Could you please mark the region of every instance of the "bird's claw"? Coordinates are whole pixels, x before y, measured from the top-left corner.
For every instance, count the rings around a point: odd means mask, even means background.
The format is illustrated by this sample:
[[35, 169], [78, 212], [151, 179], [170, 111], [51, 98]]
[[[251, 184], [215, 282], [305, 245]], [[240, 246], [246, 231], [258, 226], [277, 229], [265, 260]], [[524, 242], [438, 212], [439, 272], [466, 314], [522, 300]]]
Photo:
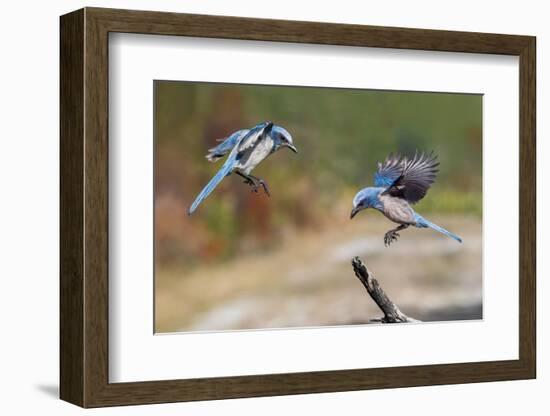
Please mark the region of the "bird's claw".
[[260, 186], [262, 187], [267, 196], [271, 196], [270, 195], [269, 189], [266, 182], [260, 179], [256, 182], [251, 179], [246, 179], [245, 178], [244, 183], [251, 186], [251, 192], [258, 193]]
[[391, 230], [387, 232], [384, 237], [384, 244], [387, 248], [388, 247], [390, 246], [392, 242], [397, 241], [398, 237], [400, 236], [399, 233], [393, 230]]
[[261, 180], [259, 182], [261, 186], [262, 186], [265, 193], [268, 197], [270, 197], [270, 193], [267, 185], [265, 181]]

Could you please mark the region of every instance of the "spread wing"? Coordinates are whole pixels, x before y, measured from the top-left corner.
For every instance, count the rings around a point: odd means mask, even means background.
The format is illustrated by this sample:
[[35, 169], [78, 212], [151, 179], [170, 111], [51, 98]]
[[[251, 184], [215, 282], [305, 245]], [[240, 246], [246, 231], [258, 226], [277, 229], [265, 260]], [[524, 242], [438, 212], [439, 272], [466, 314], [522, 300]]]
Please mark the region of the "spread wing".
[[391, 186], [394, 182], [401, 174], [403, 171], [406, 159], [405, 161], [399, 154], [390, 153], [383, 163], [378, 163], [378, 169], [374, 176], [374, 183], [376, 187], [387, 187]]
[[433, 152], [429, 154], [416, 153], [412, 159], [391, 154], [383, 163], [378, 165], [378, 170], [375, 174], [375, 185], [381, 187], [388, 187], [383, 193], [402, 198], [413, 204], [421, 200], [426, 194], [431, 184], [435, 181], [438, 170], [439, 163]]
[[210, 162], [214, 162], [218, 160], [231, 151], [233, 147], [251, 130], [245, 129], [232, 133], [229, 137], [221, 140], [224, 140], [220, 144], [208, 150], [206, 157]]

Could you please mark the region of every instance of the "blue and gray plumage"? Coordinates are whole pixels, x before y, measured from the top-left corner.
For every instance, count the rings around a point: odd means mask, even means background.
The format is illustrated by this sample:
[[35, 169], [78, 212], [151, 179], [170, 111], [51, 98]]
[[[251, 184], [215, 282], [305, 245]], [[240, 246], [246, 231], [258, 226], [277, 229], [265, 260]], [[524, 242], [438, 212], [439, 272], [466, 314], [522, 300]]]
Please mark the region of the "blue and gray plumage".
[[390, 154], [383, 163], [378, 163], [378, 169], [374, 176], [374, 187], [368, 187], [363, 189], [356, 194], [353, 200], [352, 218], [360, 211], [367, 208], [373, 208], [381, 212], [390, 220], [400, 225], [398, 227], [387, 232], [384, 237], [384, 242], [387, 247], [400, 236], [397, 232], [412, 226], [419, 228], [430, 228], [456, 240], [461, 243], [462, 239], [456, 235], [429, 221], [414, 211], [411, 205], [421, 200], [426, 194], [430, 186], [435, 180], [439, 164], [432, 152], [428, 155], [415, 153], [412, 159], [398, 155]]
[[245, 179], [245, 183], [251, 186], [255, 193], [261, 185], [266, 194], [270, 195], [266, 182], [258, 177], [251, 175], [251, 171], [261, 162], [271, 154], [283, 147], [286, 147], [297, 153], [291, 134], [282, 127], [269, 122], [265, 122], [248, 129], [239, 130], [233, 133], [217, 146], [208, 150], [207, 161], [214, 162], [228, 154], [227, 158], [222, 167], [198, 195], [188, 210], [188, 215], [192, 214], [203, 200], [207, 198], [223, 178], [234, 172]]

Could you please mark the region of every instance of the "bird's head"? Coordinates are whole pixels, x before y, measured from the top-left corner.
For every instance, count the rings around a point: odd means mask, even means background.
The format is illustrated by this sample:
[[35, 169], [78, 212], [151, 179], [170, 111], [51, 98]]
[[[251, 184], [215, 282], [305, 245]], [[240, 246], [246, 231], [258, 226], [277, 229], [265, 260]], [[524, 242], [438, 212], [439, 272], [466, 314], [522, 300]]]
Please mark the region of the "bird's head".
[[356, 194], [353, 200], [353, 205], [352, 210], [350, 216], [350, 220], [359, 212], [364, 209], [371, 208], [375, 208], [379, 203], [379, 195], [382, 190], [381, 188], [374, 188], [371, 187], [363, 189]]
[[282, 147], [287, 147], [294, 152], [297, 153], [297, 150], [293, 143], [293, 139], [291, 135], [287, 130], [280, 126], [274, 125], [271, 132], [271, 136], [274, 142], [274, 150], [277, 150]]

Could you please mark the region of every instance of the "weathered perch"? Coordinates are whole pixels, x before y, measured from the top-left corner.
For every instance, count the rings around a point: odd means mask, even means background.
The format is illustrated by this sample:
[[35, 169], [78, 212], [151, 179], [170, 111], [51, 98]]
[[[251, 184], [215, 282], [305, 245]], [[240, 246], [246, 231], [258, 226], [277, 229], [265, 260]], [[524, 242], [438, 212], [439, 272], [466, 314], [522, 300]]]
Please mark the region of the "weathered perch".
[[364, 286], [371, 297], [384, 314], [384, 318], [371, 320], [375, 322], [390, 323], [421, 322], [409, 317], [400, 311], [396, 304], [392, 302], [384, 291], [383, 291], [378, 282], [364, 264], [358, 257], [353, 257], [352, 262], [355, 274]]

